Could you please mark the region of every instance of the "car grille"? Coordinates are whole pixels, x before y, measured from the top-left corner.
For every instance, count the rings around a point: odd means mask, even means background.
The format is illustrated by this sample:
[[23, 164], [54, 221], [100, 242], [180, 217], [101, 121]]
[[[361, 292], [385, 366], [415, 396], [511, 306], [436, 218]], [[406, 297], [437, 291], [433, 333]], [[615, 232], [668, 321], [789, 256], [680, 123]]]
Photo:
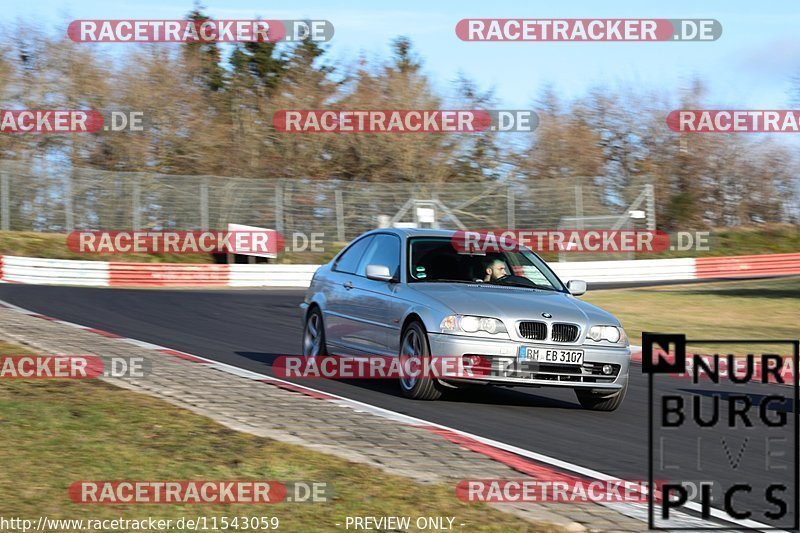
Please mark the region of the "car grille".
[[577, 341], [579, 330], [578, 325], [561, 323], [554, 323], [552, 329], [552, 342], [564, 342], [568, 343]]
[[[579, 333], [579, 328], [576, 324], [558, 323], [553, 323], [550, 341], [561, 343], [571, 343], [577, 340]], [[547, 324], [539, 321], [524, 321], [519, 323], [519, 333], [524, 338], [532, 340], [547, 340]]]
[[527, 322], [520, 322], [519, 327], [519, 331], [521, 336], [527, 339], [536, 340], [545, 340], [547, 336], [547, 327], [544, 322], [532, 321]]

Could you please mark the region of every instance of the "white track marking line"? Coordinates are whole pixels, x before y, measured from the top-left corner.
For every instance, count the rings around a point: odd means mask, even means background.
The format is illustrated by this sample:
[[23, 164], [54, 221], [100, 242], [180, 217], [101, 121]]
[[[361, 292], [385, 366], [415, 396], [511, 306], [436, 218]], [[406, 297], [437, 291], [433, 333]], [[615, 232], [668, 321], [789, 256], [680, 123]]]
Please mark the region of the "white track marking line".
[[127, 343], [141, 348], [157, 350], [162, 349], [161, 346], [146, 342], [135, 339], [125, 337], [121, 337], [119, 340]]

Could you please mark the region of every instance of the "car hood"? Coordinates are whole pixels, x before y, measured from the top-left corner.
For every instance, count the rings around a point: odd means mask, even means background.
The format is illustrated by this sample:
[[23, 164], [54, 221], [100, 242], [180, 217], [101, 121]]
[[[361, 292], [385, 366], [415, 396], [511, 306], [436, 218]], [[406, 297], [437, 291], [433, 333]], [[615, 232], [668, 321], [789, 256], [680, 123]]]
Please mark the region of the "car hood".
[[619, 325], [619, 321], [611, 314], [595, 306], [577, 299], [569, 294], [559, 292], [511, 287], [476, 284], [442, 283], [416, 283], [410, 286], [415, 290], [435, 300], [448, 307], [458, 314], [486, 316], [502, 319], [541, 319], [543, 312], [552, 315], [552, 321], [558, 321], [611, 325]]

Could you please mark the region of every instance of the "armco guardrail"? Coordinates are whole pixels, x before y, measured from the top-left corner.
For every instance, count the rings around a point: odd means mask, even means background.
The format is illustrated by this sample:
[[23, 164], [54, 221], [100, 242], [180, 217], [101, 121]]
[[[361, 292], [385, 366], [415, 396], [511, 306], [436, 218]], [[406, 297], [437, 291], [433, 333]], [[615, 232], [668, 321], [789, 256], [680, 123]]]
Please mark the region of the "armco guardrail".
[[4, 281], [31, 284], [74, 285], [97, 286], [109, 286], [109, 274], [108, 263], [93, 261], [46, 259], [10, 256], [3, 256], [0, 271], [0, 279]]
[[307, 287], [318, 265], [233, 264], [229, 265], [203, 264], [130, 263], [72, 260], [46, 259], [12, 256], [0, 256], [0, 281], [31, 284], [74, 285], [105, 287], [207, 287], [217, 286], [244, 287]]
[[[105, 287], [208, 287], [307, 287], [318, 265], [235, 264], [231, 265], [201, 264], [128, 263], [34, 258], [11, 256], [0, 257], [0, 281], [34, 284], [73, 285]], [[748, 256], [677, 259], [552, 263], [551, 266], [563, 280], [580, 279], [597, 284], [608, 283], [689, 281], [697, 279], [724, 279], [770, 277], [800, 274], [800, 253]]]
[[177, 264], [155, 263], [126, 263], [112, 262], [107, 264], [109, 273], [109, 286], [142, 286], [146, 287], [175, 286], [228, 286], [230, 275], [230, 266], [214, 264]]
[[307, 287], [310, 283], [312, 276], [320, 265], [283, 265], [261, 264], [230, 264], [229, 285], [233, 287]]
[[661, 281], [688, 281], [696, 279], [695, 259], [690, 258], [686, 259], [632, 260], [616, 261], [605, 261], [550, 263], [548, 264], [562, 280], [581, 279], [591, 283], [607, 283]]
[[759, 255], [727, 257], [709, 257], [696, 259], [696, 271], [698, 279], [713, 278], [737, 278], [778, 276], [795, 274], [800, 272], [800, 253], [787, 254]]

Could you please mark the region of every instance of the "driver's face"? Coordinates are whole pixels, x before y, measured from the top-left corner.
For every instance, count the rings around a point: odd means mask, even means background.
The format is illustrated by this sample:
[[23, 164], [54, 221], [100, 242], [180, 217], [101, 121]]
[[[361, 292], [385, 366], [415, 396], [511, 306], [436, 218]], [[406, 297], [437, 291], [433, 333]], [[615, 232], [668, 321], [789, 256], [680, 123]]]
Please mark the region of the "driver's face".
[[491, 267], [487, 269], [487, 275], [489, 275], [492, 282], [497, 279], [507, 275], [506, 269], [506, 265], [502, 262], [498, 262]]

